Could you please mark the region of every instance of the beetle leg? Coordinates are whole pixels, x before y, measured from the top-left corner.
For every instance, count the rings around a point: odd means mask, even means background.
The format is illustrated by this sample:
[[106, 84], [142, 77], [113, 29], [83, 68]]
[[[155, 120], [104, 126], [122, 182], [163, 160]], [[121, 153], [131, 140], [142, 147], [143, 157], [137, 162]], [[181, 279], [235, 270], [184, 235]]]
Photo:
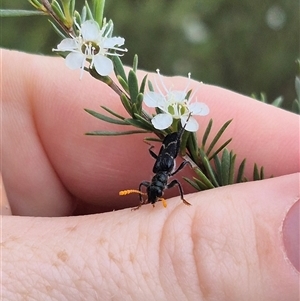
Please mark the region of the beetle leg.
[[181, 170], [188, 164], [190, 164], [191, 165], [189, 161], [183, 161], [175, 171], [170, 174], [170, 176], [173, 176], [174, 175]]
[[[139, 191], [143, 191], [140, 189], [142, 189], [142, 185], [143, 186], [147, 188], [149, 187], [151, 183], [148, 181], [144, 181], [140, 183], [139, 187]], [[139, 195], [140, 199], [140, 205], [146, 204], [148, 200], [145, 200], [145, 202], [142, 196], [142, 194]], [[147, 193], [143, 193], [144, 195]]]
[[[174, 180], [168, 184], [166, 188], [168, 189], [174, 187], [176, 185], [177, 185], [180, 193], [181, 199], [185, 205], [192, 205], [184, 199], [183, 190], [181, 185], [176, 179]], [[185, 162], [187, 162], [186, 160]]]
[[149, 152], [151, 156], [155, 159], [159, 158], [157, 157], [159, 156], [152, 151], [152, 150], [154, 147], [152, 144], [149, 149]]

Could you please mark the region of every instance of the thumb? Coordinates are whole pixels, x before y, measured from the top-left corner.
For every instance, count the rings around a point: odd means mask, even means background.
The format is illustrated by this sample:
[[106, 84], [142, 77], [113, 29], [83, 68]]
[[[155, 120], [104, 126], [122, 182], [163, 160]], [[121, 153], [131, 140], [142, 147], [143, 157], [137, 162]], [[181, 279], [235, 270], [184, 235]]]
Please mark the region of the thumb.
[[53, 300], [157, 300], [286, 300], [299, 300], [299, 175], [294, 174], [262, 181], [245, 183], [193, 194], [185, 197], [193, 206], [186, 206], [177, 198], [168, 200], [168, 207], [164, 210], [159, 202], [154, 209], [149, 205], [142, 206], [138, 211], [123, 210], [97, 215], [57, 218], [3, 216], [2, 271], [2, 297], [7, 300], [18, 300], [24, 297], [41, 300], [46, 296]]

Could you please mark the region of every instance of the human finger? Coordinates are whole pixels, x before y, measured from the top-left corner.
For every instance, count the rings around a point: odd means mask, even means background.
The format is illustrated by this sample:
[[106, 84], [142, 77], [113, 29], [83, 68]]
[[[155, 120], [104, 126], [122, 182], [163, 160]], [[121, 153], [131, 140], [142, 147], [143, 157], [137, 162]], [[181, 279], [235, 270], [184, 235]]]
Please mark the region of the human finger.
[[[86, 75], [79, 81], [79, 74], [66, 68], [62, 59], [30, 55], [22, 53], [3, 51], [5, 68], [4, 100], [3, 104], [6, 114], [3, 138], [5, 142], [3, 171], [9, 199], [16, 214], [52, 215], [69, 214], [73, 209], [75, 203], [99, 205], [95, 211], [136, 205], [136, 198], [118, 198], [118, 191], [130, 188], [136, 188], [141, 181], [150, 178], [154, 159], [148, 155], [148, 147], [143, 141], [144, 135], [113, 137], [87, 137], [83, 133], [95, 130], [124, 130], [124, 128], [99, 121], [83, 111], [84, 107], [99, 111], [99, 105], [104, 105], [126, 116], [118, 98], [109, 87]], [[234, 121], [225, 134], [223, 140], [234, 137], [230, 146], [237, 154], [237, 164], [246, 157], [247, 161], [246, 176], [251, 177], [254, 162], [265, 167], [266, 176], [277, 176], [299, 170], [298, 139], [297, 130], [288, 130], [297, 127], [298, 116], [260, 103], [244, 96], [222, 89], [202, 84], [197, 93], [198, 100], [208, 104], [211, 111], [210, 115], [199, 119], [201, 127], [199, 133], [200, 139], [209, 118], [213, 118], [214, 124], [213, 133], [217, 131], [223, 123], [233, 117]], [[178, 89], [186, 87], [187, 79], [175, 77], [166, 79], [166, 84], [173, 82]], [[14, 63], [18, 68], [18, 77], [14, 75]], [[197, 90], [199, 83], [193, 82], [192, 86]], [[183, 174], [192, 176], [187, 168]], [[188, 192], [192, 188], [184, 188]]]
[[[160, 203], [154, 208], [146, 206], [134, 212], [128, 209], [97, 215], [63, 218], [2, 217], [2, 295], [4, 299], [22, 299], [25, 291], [27, 298], [39, 300], [46, 296], [51, 299], [84, 300], [107, 300], [113, 298], [117, 300], [243, 300], [260, 300], [269, 301], [284, 300], [295, 301], [299, 299], [299, 262], [296, 258], [299, 254], [299, 173], [262, 181], [245, 183], [189, 195], [187, 198], [194, 206], [184, 206], [178, 197], [170, 200], [167, 209], [162, 209]], [[290, 215], [297, 217], [291, 222]]]

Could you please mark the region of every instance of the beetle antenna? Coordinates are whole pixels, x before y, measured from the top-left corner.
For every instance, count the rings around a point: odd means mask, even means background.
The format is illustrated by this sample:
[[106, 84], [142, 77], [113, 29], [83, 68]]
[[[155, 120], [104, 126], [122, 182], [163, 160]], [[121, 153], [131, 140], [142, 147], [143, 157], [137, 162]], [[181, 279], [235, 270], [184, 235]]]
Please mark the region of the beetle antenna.
[[136, 193], [142, 195], [147, 195], [147, 194], [140, 191], [138, 190], [130, 189], [128, 190], [124, 190], [119, 192], [120, 197], [121, 196], [124, 196], [129, 194]]
[[183, 133], [189, 120], [192, 115], [192, 113], [190, 112], [187, 119], [186, 120], [186, 121], [183, 127], [182, 126], [178, 133], [178, 135], [180, 138]]

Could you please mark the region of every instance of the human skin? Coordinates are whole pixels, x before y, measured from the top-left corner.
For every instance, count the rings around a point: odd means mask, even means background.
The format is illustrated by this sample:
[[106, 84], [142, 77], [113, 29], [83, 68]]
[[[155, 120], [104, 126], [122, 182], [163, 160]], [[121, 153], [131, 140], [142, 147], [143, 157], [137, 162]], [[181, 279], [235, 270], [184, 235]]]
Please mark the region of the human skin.
[[[246, 176], [251, 177], [254, 162], [264, 166], [268, 180], [244, 183], [196, 193], [188, 186], [184, 186], [186, 199], [193, 206], [185, 206], [178, 197], [167, 199], [168, 207], [146, 205], [133, 212], [129, 208], [137, 205], [139, 196], [118, 197], [118, 190], [137, 188], [140, 181], [150, 179], [153, 160], [143, 139], [146, 135], [137, 135], [114, 137], [90, 137], [82, 134], [95, 130], [124, 130], [124, 128], [102, 122], [84, 112], [83, 107], [100, 111], [99, 104], [126, 115], [115, 93], [108, 87], [85, 74], [79, 81], [79, 72], [67, 70], [62, 59], [30, 55], [13, 51], [1, 50], [1, 66], [2, 111], [1, 170], [3, 178], [2, 195], [2, 299], [7, 300], [23, 300], [27, 297], [38, 300], [267, 300], [299, 300], [299, 245], [299, 195], [299, 116], [253, 100], [247, 97], [216, 87], [192, 82], [191, 87], [197, 91], [197, 99], [210, 107], [210, 115], [198, 119], [201, 127], [198, 133], [200, 138], [209, 119], [214, 119], [214, 133], [228, 120], [233, 118], [233, 122], [226, 131], [223, 140], [234, 137], [229, 147], [237, 153], [237, 161], [247, 158]], [[174, 77], [165, 79], [177, 89], [186, 88], [187, 78]], [[191, 170], [187, 167], [179, 174], [192, 176]], [[178, 192], [173, 188], [174, 196]]]

